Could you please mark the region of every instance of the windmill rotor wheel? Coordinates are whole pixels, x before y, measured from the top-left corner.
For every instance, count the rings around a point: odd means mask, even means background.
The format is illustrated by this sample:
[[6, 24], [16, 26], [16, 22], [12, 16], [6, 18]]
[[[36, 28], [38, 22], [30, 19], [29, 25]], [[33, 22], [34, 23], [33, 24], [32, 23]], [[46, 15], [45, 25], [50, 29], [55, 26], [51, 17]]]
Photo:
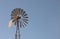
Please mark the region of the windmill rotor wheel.
[[19, 8], [17, 8], [13, 9], [13, 11], [11, 13], [11, 20], [12, 18], [15, 25], [16, 25], [17, 22], [16, 21], [17, 18], [20, 18], [18, 19], [19, 23], [19, 27], [25, 27], [28, 23], [28, 17], [26, 13], [23, 9]]

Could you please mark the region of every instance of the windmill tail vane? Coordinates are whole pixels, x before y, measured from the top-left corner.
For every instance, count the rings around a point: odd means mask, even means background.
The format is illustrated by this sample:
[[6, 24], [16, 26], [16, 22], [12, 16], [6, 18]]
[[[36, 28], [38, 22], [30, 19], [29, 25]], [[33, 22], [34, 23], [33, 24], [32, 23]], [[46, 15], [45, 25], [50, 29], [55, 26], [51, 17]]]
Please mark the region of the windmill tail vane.
[[12, 26], [12, 20], [10, 20], [8, 26], [10, 29]]

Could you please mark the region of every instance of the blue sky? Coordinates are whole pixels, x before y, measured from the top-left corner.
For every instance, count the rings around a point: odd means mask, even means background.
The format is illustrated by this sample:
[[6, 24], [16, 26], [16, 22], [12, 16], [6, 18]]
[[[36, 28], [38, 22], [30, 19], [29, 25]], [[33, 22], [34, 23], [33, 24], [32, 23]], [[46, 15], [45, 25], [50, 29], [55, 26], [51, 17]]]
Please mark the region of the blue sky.
[[60, 0], [0, 0], [0, 39], [15, 39], [15, 27], [13, 24], [11, 28], [8, 28], [8, 23], [10, 19], [10, 15], [12, 10], [15, 8], [21, 8], [25, 10], [29, 17], [29, 23], [26, 28], [21, 28], [20, 31], [21, 35], [21, 39], [60, 39]]

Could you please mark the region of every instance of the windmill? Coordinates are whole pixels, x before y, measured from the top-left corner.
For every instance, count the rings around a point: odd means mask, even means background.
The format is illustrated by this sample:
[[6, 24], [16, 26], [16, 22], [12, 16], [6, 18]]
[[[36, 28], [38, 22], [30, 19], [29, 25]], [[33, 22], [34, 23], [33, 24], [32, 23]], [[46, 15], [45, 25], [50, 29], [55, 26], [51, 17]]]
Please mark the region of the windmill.
[[20, 28], [27, 26], [25, 25], [28, 24], [28, 17], [26, 13], [23, 9], [19, 8], [17, 8], [13, 9], [13, 11], [11, 13], [11, 19], [9, 23], [9, 27], [13, 26], [12, 25], [13, 22], [16, 27], [16, 30], [15, 39], [20, 39]]

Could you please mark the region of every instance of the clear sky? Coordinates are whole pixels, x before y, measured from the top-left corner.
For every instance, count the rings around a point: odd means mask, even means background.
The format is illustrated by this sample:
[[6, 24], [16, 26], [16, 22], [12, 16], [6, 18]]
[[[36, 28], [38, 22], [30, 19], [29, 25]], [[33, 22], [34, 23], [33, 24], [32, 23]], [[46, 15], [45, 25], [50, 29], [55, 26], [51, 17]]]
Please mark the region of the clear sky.
[[10, 15], [12, 10], [15, 8], [21, 8], [25, 10], [29, 17], [29, 24], [25, 27], [27, 28], [21, 28], [20, 31], [21, 35], [21, 39], [60, 39], [60, 0], [0, 0], [0, 39], [15, 39], [15, 27], [13, 24], [11, 28], [8, 28], [8, 23], [10, 19]]

